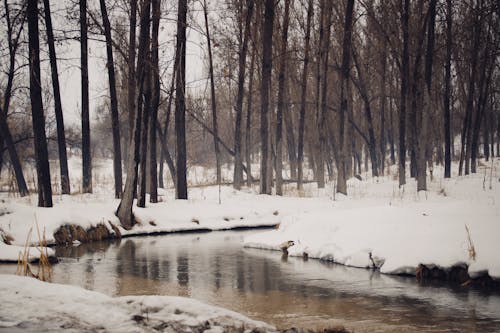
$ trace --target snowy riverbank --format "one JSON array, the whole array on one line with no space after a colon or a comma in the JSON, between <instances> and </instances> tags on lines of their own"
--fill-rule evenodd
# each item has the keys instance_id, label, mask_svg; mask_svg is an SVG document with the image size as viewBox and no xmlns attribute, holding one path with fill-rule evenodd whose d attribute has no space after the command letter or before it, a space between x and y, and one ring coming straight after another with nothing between
<instances>
[{"instance_id":1,"label":"snowy riverbank","mask_svg":"<svg viewBox=\"0 0 500 333\"><path fill-rule=\"evenodd\" d=\"M373 178L363 174L363 181L353 178L348 181L348 196L334 195L334 183L330 181L325 189L318 189L314 183L306 184L303 192L297 192L295 184L287 184L284 190L285 196L258 195L258 187L237 191L228 186L218 186L193 187L189 189L189 200L174 200L173 189L160 190L161 202L142 208L134 207L134 213L139 223L131 230L118 229L125 236L183 231L204 231L279 225L278 229L257 234L246 239L245 246L276 250L282 242L292 240L296 244L288 250L291 256L301 256L305 253L311 258L325 259L356 267L376 267L385 273L398 274L402 273L415 274L418 265L437 266L445 270L457 265L468 266L469 274L474 277L487 273L494 278L500 278L500 241L500 160L496 159L494 163L480 163L477 174L442 180L442 169L434 168L434 179L428 179L428 191L417 193L415 181L411 178L403 188L399 189L395 169L388 176ZM119 201L111 198L110 192L97 190L95 194L54 196L54 208L37 208L35 195L25 198L2 197L0 205L0 228L13 239L11 244L24 246L29 229L37 224L40 230L44 230L49 244L55 242L54 234L62 225L73 224L87 230L102 223L110 233L114 232L109 222L118 227L119 222L114 213ZM0 259L7 256L6 245L0 248ZM469 252L474 247L475 259Z\"/></svg>"},{"instance_id":2,"label":"snowy riverbank","mask_svg":"<svg viewBox=\"0 0 500 333\"><path fill-rule=\"evenodd\" d=\"M60 332L66 331L81 332L99 331L112 332L149 332L153 331L202 332L218 333L223 332L249 332L254 329L259 329L259 332L276 332L275 328L262 322L252 320L238 313L210 305L188 298L164 296L140 296L110 297L100 293L73 286L47 283L34 279L10 275L0 275L0 291L2 302L0 309L0 331L5 330L15 332L37 332L41 331Z\"/></svg>"}]
</instances>

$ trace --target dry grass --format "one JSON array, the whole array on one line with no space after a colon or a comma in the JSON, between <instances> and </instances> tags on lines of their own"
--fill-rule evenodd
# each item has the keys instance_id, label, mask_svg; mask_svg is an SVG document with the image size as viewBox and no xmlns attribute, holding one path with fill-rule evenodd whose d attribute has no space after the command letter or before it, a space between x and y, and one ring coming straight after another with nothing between
<instances>
[{"instance_id":1,"label":"dry grass","mask_svg":"<svg viewBox=\"0 0 500 333\"><path fill-rule=\"evenodd\" d=\"M30 250L32 247L30 247L33 228L30 228L26 241L23 253L19 253L16 275L28 276L36 278L42 281L51 281L52 275L52 268L49 259L46 237L45 236L45 229L42 235L40 233L37 222L36 224L37 232L39 241L37 246L34 248L41 253L38 262L37 272L33 273L32 265L34 265L30 263Z\"/></svg>"},{"instance_id":2,"label":"dry grass","mask_svg":"<svg viewBox=\"0 0 500 333\"><path fill-rule=\"evenodd\" d=\"M468 247L469 259L475 261L476 257L476 253L474 245L472 241L470 231L467 225L465 225L466 233L467 231L468 241Z\"/></svg>"}]
</instances>

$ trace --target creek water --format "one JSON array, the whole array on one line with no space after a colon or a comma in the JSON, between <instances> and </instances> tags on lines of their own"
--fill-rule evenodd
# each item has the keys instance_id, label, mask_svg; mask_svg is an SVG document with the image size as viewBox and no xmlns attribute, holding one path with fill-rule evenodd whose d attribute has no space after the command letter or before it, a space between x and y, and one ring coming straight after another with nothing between
<instances>
[{"instance_id":1,"label":"creek water","mask_svg":"<svg viewBox=\"0 0 500 333\"><path fill-rule=\"evenodd\" d=\"M56 253L61 262L53 266L53 282L76 285L113 296L134 295L170 295L190 297L242 313L252 318L270 323L280 328L300 327L307 328L322 328L339 325L356 332L500 332L500 293L445 286L420 286L413 278L384 275L374 271L347 267L310 259L305 261L301 258L283 258L279 252L243 248L242 240L245 235L262 231L227 231L196 234L177 234L123 239L119 242L102 242L70 247L56 247ZM15 273L15 265L0 265L0 273Z\"/></svg>"}]
</instances>

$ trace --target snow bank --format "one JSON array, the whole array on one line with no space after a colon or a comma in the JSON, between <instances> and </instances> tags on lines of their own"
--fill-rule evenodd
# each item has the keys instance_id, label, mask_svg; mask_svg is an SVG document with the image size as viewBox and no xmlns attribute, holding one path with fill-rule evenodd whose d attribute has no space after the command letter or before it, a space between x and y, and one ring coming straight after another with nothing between
<instances>
[{"instance_id":1,"label":"snow bank","mask_svg":"<svg viewBox=\"0 0 500 333\"><path fill-rule=\"evenodd\" d=\"M223 332L231 328L243 331L258 328L264 331L275 331L274 327L262 322L252 320L240 314L191 299L179 297L161 296L130 296L113 298L100 293L83 289L79 287L41 282L35 279L10 275L0 275L0 293L2 297L2 305L0 309L0 328L24 331L94 331L117 332L186 331L198 331Z\"/></svg>"},{"instance_id":2,"label":"snow bank","mask_svg":"<svg viewBox=\"0 0 500 333\"><path fill-rule=\"evenodd\" d=\"M23 246L8 245L0 241L0 262L11 262L15 263L18 262L19 256L23 254L25 249ZM41 254L40 250L45 252L46 250L49 257L55 257L55 251L50 248L41 247L41 248L30 247L29 250L28 260L31 262L39 260Z\"/></svg>"}]
</instances>

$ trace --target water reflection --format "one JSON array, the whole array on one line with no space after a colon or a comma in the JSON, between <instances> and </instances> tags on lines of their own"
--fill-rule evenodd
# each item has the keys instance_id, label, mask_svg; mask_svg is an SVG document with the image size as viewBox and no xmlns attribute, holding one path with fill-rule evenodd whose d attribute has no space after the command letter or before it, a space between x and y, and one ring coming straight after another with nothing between
<instances>
[{"instance_id":1,"label":"water reflection","mask_svg":"<svg viewBox=\"0 0 500 333\"><path fill-rule=\"evenodd\" d=\"M83 244L77 247L56 248L56 254L63 259L54 268L54 282L75 284L111 295L130 295L151 294L189 296L243 313L253 318L266 321L281 327L319 327L341 324L357 332L381 331L386 332L445 332L454 330L464 332L491 332L500 331L500 296L496 294L482 293L472 290L454 290L444 286L420 287L412 278L390 277L374 271L355 269L314 260L305 261L301 258L289 258L282 260L281 253L241 248L241 238L247 233L239 232L227 232L198 235L176 235L125 239L118 243L104 243ZM0 272L9 271L11 266L0 266Z\"/></svg>"}]
</instances>

